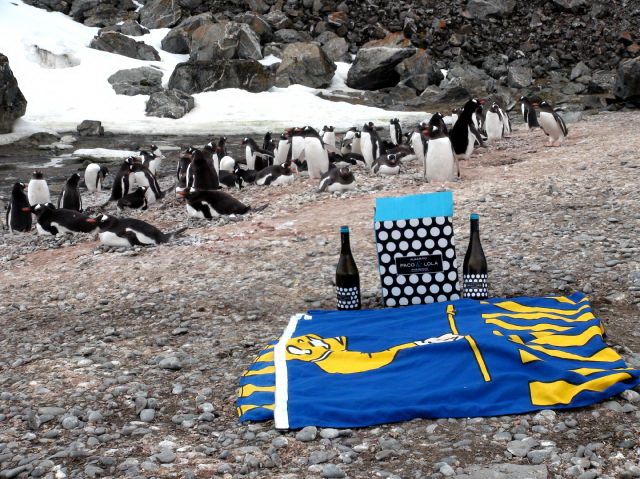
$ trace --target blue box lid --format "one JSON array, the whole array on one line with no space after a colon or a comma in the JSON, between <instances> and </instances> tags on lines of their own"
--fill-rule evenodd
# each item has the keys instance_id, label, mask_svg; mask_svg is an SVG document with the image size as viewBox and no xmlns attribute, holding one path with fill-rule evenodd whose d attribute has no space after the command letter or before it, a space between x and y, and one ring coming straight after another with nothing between
<instances>
[{"instance_id":1,"label":"blue box lid","mask_svg":"<svg viewBox=\"0 0 640 479\"><path fill-rule=\"evenodd\" d=\"M396 197L389 197L377 198L376 202L374 218L375 221L395 221L405 219L425 218L442 216L447 217L453 216L453 192L449 191L429 193Z\"/></svg>"}]
</instances>

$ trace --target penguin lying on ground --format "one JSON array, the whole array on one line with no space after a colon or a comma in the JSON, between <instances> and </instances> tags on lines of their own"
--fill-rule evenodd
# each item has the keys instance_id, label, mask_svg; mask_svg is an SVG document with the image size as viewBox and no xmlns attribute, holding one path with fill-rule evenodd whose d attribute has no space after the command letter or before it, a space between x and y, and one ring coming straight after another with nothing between
<instances>
[{"instance_id":1,"label":"penguin lying on ground","mask_svg":"<svg viewBox=\"0 0 640 479\"><path fill-rule=\"evenodd\" d=\"M293 182L295 178L291 166L291 161L287 160L281 165L273 165L265 168L257 174L255 182L257 185L264 186L273 185L271 186L289 184Z\"/></svg>"},{"instance_id":2,"label":"penguin lying on ground","mask_svg":"<svg viewBox=\"0 0 640 479\"><path fill-rule=\"evenodd\" d=\"M50 203L50 192L46 181L41 171L34 171L31 179L29 182L27 189L27 194L30 204L31 205Z\"/></svg>"},{"instance_id":3,"label":"penguin lying on ground","mask_svg":"<svg viewBox=\"0 0 640 479\"><path fill-rule=\"evenodd\" d=\"M147 210L148 204L147 193L150 187L144 186L143 187L139 187L133 192L126 195L117 201L117 208L119 212L127 208Z\"/></svg>"},{"instance_id":4,"label":"penguin lying on ground","mask_svg":"<svg viewBox=\"0 0 640 479\"><path fill-rule=\"evenodd\" d=\"M109 215L101 215L98 219L90 218L86 221L92 220L97 224L101 243L108 246L119 247L125 247L147 245L157 245L162 243L166 243L180 234L188 228L182 228L170 233L166 234L162 232L157 228L143 221L132 218L119 218Z\"/></svg>"},{"instance_id":5,"label":"penguin lying on ground","mask_svg":"<svg viewBox=\"0 0 640 479\"><path fill-rule=\"evenodd\" d=\"M274 156L272 152L259 148L255 141L251 138L245 137L241 143L242 146L245 146L245 158L247 166L250 169L260 170L272 164Z\"/></svg>"},{"instance_id":6,"label":"penguin lying on ground","mask_svg":"<svg viewBox=\"0 0 640 479\"><path fill-rule=\"evenodd\" d=\"M375 159L372 168L372 173L378 173L384 175L398 175L400 171L400 161L399 157L395 154L384 154Z\"/></svg>"},{"instance_id":7,"label":"penguin lying on ground","mask_svg":"<svg viewBox=\"0 0 640 479\"><path fill-rule=\"evenodd\" d=\"M540 112L539 123L545 133L549 138L549 142L548 146L560 146L568 134L568 130L564 121L556 111L546 101L540 102Z\"/></svg>"},{"instance_id":8,"label":"penguin lying on ground","mask_svg":"<svg viewBox=\"0 0 640 479\"><path fill-rule=\"evenodd\" d=\"M240 173L241 169L239 165L236 165L234 171L230 172L223 170L220 171L219 178L219 183L221 187L230 188L238 187L237 188L242 190L244 181Z\"/></svg>"},{"instance_id":9,"label":"penguin lying on ground","mask_svg":"<svg viewBox=\"0 0 640 479\"><path fill-rule=\"evenodd\" d=\"M355 190L356 186L355 181L355 177L348 167L343 167L341 168L331 168L328 172L324 174L319 186L318 192L322 192L327 191L331 192L348 191Z\"/></svg>"},{"instance_id":10,"label":"penguin lying on ground","mask_svg":"<svg viewBox=\"0 0 640 479\"><path fill-rule=\"evenodd\" d=\"M214 217L233 214L238 215L246 214L250 211L260 212L268 206L266 204L253 210L249 207L227 193L218 190L202 191L192 190L188 192L182 192L181 196L185 197L187 204L187 211L189 216L201 219L206 219L210 220Z\"/></svg>"},{"instance_id":11,"label":"penguin lying on ground","mask_svg":"<svg viewBox=\"0 0 640 479\"><path fill-rule=\"evenodd\" d=\"M32 212L37 216L37 222L36 226L39 234L44 235L51 235L77 233L91 233L96 227L96 220L86 215L74 210L60 209L56 209L52 203L38 204L32 206Z\"/></svg>"},{"instance_id":12,"label":"penguin lying on ground","mask_svg":"<svg viewBox=\"0 0 640 479\"><path fill-rule=\"evenodd\" d=\"M58 203L57 207L71 210L82 211L82 201L78 185L80 177L77 173L73 173L68 179L58 199Z\"/></svg>"},{"instance_id":13,"label":"penguin lying on ground","mask_svg":"<svg viewBox=\"0 0 640 479\"><path fill-rule=\"evenodd\" d=\"M27 196L25 193L26 186L24 183L16 182L13 187L6 214L6 223L11 233L14 231L27 232L31 230L32 224L32 217L30 204Z\"/></svg>"},{"instance_id":14,"label":"penguin lying on ground","mask_svg":"<svg viewBox=\"0 0 640 479\"><path fill-rule=\"evenodd\" d=\"M86 187L89 192L100 191L102 190L103 185L105 178L108 173L108 169L101 165L95 163L91 163L85 168L84 178Z\"/></svg>"}]
</instances>

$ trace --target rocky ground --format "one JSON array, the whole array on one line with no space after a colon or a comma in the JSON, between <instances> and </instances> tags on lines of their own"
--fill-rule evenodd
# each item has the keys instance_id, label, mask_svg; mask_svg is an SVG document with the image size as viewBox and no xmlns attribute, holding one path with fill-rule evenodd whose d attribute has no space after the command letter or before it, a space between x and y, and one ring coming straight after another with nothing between
<instances>
[{"instance_id":1,"label":"rocky ground","mask_svg":"<svg viewBox=\"0 0 640 479\"><path fill-rule=\"evenodd\" d=\"M168 245L127 250L102 248L91 235L49 239L30 234L0 235L0 477L120 477L429 478L640 478L640 393L631 390L607 402L583 409L490 418L420 420L355 430L314 429L288 432L275 431L272 423L239 425L233 402L238 377L265 344L279 335L291 314L310 308L334 307L332 279L339 249L339 225L351 225L353 250L361 272L365 306L381 307L372 228L374 198L452 188L456 203L455 229L461 257L468 238L468 213L481 214L481 236L490 267L491 296L560 294L578 290L588 293L607 330L608 339L632 366L640 367L640 260L638 241L640 209L638 140L635 129L640 113L600 113L570 126L570 137L561 148L546 148L543 133L517 130L511 138L478 152L462 166L462 181L444 185L423 183L416 163L408 163L398 178L375 177L357 169L358 191L341 195L315 193L316 183L301 177L292 187L250 187L233 194L250 205L270 204L262 213L210 222L187 219L184 206L171 197L145 211L130 213L170 231L188 225L187 234ZM167 163L163 186L170 187L174 156ZM89 204L102 203L106 193L84 199Z\"/></svg>"}]
</instances>

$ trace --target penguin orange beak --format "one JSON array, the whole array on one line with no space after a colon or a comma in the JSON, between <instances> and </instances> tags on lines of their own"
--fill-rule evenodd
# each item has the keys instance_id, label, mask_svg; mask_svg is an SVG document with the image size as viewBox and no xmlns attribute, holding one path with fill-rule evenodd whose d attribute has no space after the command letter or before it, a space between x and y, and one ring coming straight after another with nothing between
<instances>
[{"instance_id":1,"label":"penguin orange beak","mask_svg":"<svg viewBox=\"0 0 640 479\"><path fill-rule=\"evenodd\" d=\"M28 207L24 207L20 209L24 212L31 212L31 208Z\"/></svg>"},{"instance_id":2,"label":"penguin orange beak","mask_svg":"<svg viewBox=\"0 0 640 479\"><path fill-rule=\"evenodd\" d=\"M537 107L539 107L539 103L538 102L534 102L533 101L532 106Z\"/></svg>"},{"instance_id":3,"label":"penguin orange beak","mask_svg":"<svg viewBox=\"0 0 640 479\"><path fill-rule=\"evenodd\" d=\"M85 221L92 224L97 223L97 220L93 218L87 218Z\"/></svg>"},{"instance_id":4,"label":"penguin orange beak","mask_svg":"<svg viewBox=\"0 0 640 479\"><path fill-rule=\"evenodd\" d=\"M178 194L176 195L183 197L187 196L185 191L179 191L175 193Z\"/></svg>"},{"instance_id":5,"label":"penguin orange beak","mask_svg":"<svg viewBox=\"0 0 640 479\"><path fill-rule=\"evenodd\" d=\"M479 99L479 103L482 105L483 105L488 101L485 99Z\"/></svg>"}]
</instances>

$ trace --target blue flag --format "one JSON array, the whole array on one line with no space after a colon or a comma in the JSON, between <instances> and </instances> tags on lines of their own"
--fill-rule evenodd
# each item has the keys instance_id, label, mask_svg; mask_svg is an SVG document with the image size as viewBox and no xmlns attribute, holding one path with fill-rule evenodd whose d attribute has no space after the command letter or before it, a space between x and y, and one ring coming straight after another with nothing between
<instances>
[{"instance_id":1,"label":"blue flag","mask_svg":"<svg viewBox=\"0 0 640 479\"><path fill-rule=\"evenodd\" d=\"M587 298L579 292L567 297L496 299L486 301L462 300L394 309L351 311L315 311L293 317L279 341L265 349L242 376L237 405L241 421L275 419L275 428L299 428L309 425L328 427L357 427L420 418L492 416L527 412L542 409L558 409L589 405L617 394L640 383L640 371L628 368L618 354L603 341L603 325L593 314Z\"/></svg>"}]
</instances>

